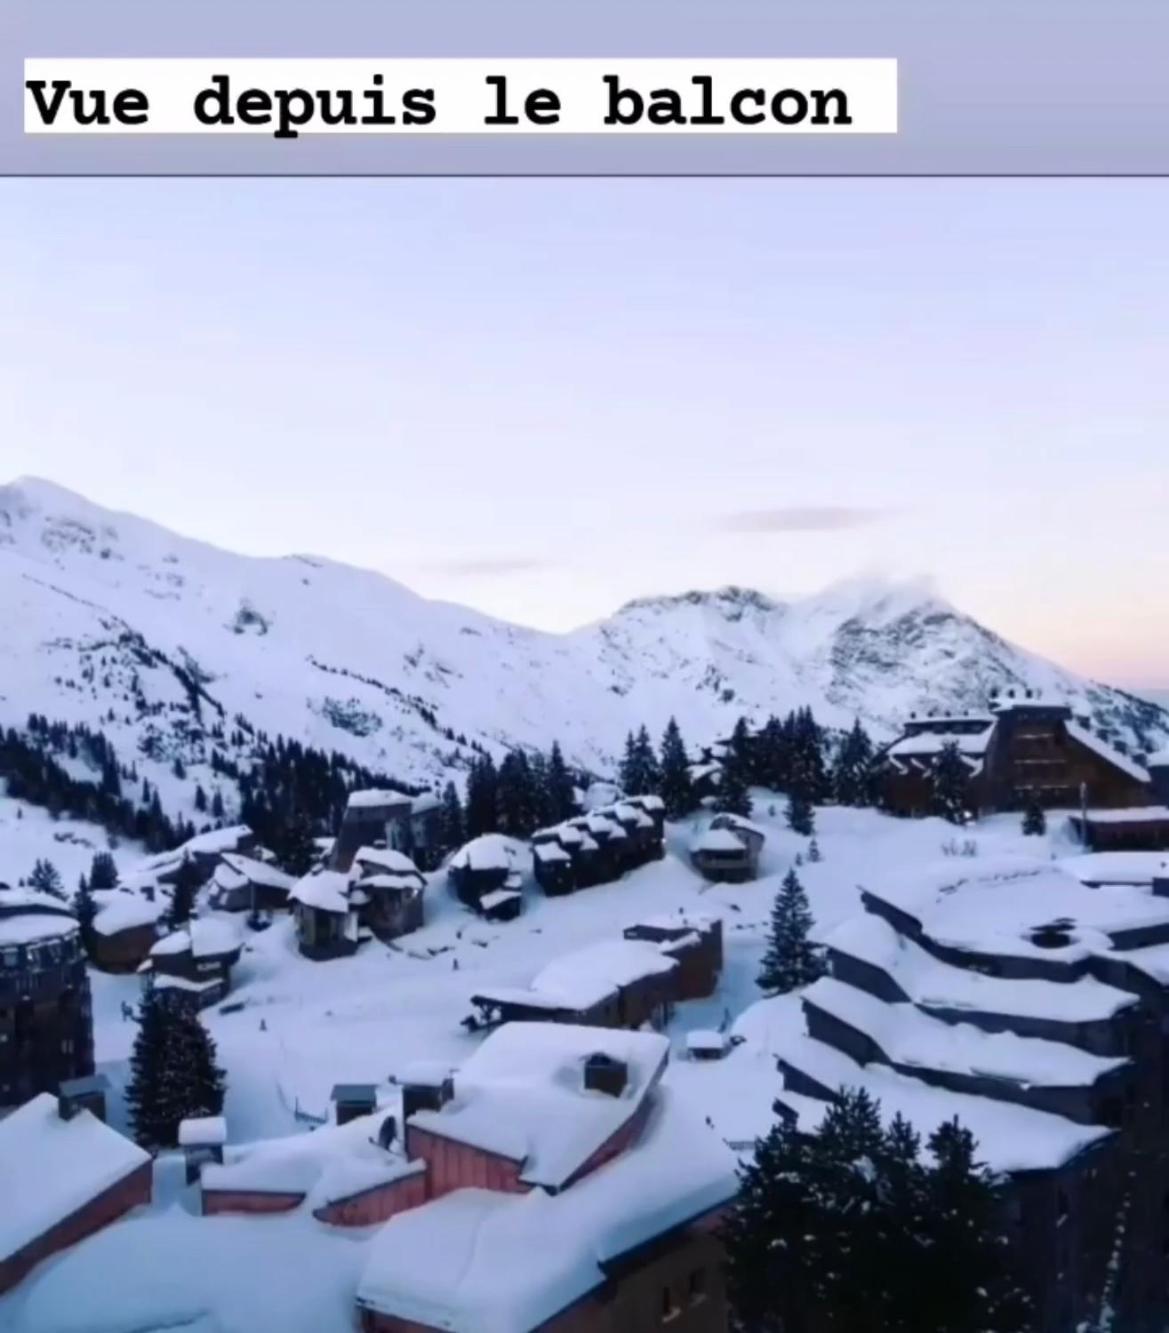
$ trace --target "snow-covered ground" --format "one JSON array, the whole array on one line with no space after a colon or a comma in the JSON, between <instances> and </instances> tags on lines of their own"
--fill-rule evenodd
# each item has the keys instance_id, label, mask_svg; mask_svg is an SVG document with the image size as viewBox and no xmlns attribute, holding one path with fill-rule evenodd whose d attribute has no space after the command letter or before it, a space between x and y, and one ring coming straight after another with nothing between
<instances>
[{"instance_id":1,"label":"snow-covered ground","mask_svg":"<svg viewBox=\"0 0 1169 1333\"><path fill-rule=\"evenodd\" d=\"M713 997L679 1004L668 1031L674 1049L667 1080L729 1139L747 1141L766 1129L780 1081L770 1051L800 1018L792 997L761 1001L755 980L773 898L783 875L809 843L784 827L782 798L756 791L754 818L767 832L760 880L742 885L708 885L689 868L685 852L701 819L667 827L667 856L610 884L550 900L526 882L524 914L511 923L487 923L467 912L450 893L441 874L429 878L424 928L390 946L371 940L353 958L314 963L299 956L287 917L260 933L249 932L228 1005L205 1012L228 1075L227 1124L231 1144L306 1132L326 1112L330 1089L337 1082L386 1082L418 1059L458 1065L482 1040L462 1027L472 991L484 985L523 986L556 955L611 938L642 917L684 910L718 914L724 920L725 969ZM16 1333L133 1333L158 1326L158 1315L196 1333L232 1333L264 1325L296 1333L339 1333L350 1328L352 1294L371 1231L338 1234L301 1212L285 1218L197 1218L192 1192L167 1187L149 1212L128 1219L43 1266L0 1304L0 1326ZM822 936L859 909L858 886L973 843L980 856L1021 853L1046 859L1074 852L1057 817L1045 838L1024 838L1017 817L995 817L965 831L935 820L899 821L871 811L826 808L817 812L817 841L823 859L799 867ZM112 1123L125 1124L121 1096L135 1025L122 1016L122 1005L138 999L137 978L93 974L97 1060L115 1088ZM74 881L94 848L52 840L67 829L26 810L24 819L0 823L0 854L24 864L50 852ZM687 1062L684 1037L689 1030L718 1028L728 1016L746 1042L723 1061ZM150 1281L114 1303L101 1279L130 1255ZM81 1300L76 1311L63 1309L60 1290L66 1274Z\"/></svg>"}]
</instances>

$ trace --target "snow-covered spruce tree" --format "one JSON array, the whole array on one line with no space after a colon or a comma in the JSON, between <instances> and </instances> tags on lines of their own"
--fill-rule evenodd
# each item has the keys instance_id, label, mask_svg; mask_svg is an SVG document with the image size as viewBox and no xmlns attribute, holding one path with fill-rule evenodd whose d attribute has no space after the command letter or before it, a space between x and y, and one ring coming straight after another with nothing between
<instances>
[{"instance_id":1,"label":"snow-covered spruce tree","mask_svg":"<svg viewBox=\"0 0 1169 1333\"><path fill-rule=\"evenodd\" d=\"M313 867L317 855L310 822L302 811L297 810L274 831L272 850L280 866L286 873L299 877L308 873Z\"/></svg>"},{"instance_id":2,"label":"snow-covered spruce tree","mask_svg":"<svg viewBox=\"0 0 1169 1333\"><path fill-rule=\"evenodd\" d=\"M644 724L639 729L634 742L638 765L640 786L639 790L627 794L644 795L657 794L660 788L661 776L659 765L648 730Z\"/></svg>"},{"instance_id":3,"label":"snow-covered spruce tree","mask_svg":"<svg viewBox=\"0 0 1169 1333\"><path fill-rule=\"evenodd\" d=\"M465 828L463 807L456 787L453 781L448 781L443 791L440 824L440 839L443 849L447 851L456 849L462 845L465 840Z\"/></svg>"},{"instance_id":4,"label":"snow-covered spruce tree","mask_svg":"<svg viewBox=\"0 0 1169 1333\"><path fill-rule=\"evenodd\" d=\"M951 741L942 746L934 767L932 785L932 800L935 813L952 823L964 824L968 805L969 771L956 743Z\"/></svg>"},{"instance_id":5,"label":"snow-covered spruce tree","mask_svg":"<svg viewBox=\"0 0 1169 1333\"><path fill-rule=\"evenodd\" d=\"M804 836L813 836L815 827L815 812L810 799L801 791L795 791L789 796L785 809L785 817L790 830Z\"/></svg>"},{"instance_id":6,"label":"snow-covered spruce tree","mask_svg":"<svg viewBox=\"0 0 1169 1333\"><path fill-rule=\"evenodd\" d=\"M498 774L492 757L487 753L475 757L472 761L468 773L465 808L466 838L471 839L498 830L498 807L497 798Z\"/></svg>"},{"instance_id":7,"label":"snow-covered spruce tree","mask_svg":"<svg viewBox=\"0 0 1169 1333\"><path fill-rule=\"evenodd\" d=\"M815 863L819 862L823 859L822 854L816 839L812 837L808 847L807 856L808 863Z\"/></svg>"},{"instance_id":8,"label":"snow-covered spruce tree","mask_svg":"<svg viewBox=\"0 0 1169 1333\"><path fill-rule=\"evenodd\" d=\"M752 804L748 789L747 777L742 763L732 749L727 754L722 767L717 792L713 804L717 812L734 814L743 817L750 817Z\"/></svg>"},{"instance_id":9,"label":"snow-covered spruce tree","mask_svg":"<svg viewBox=\"0 0 1169 1333\"><path fill-rule=\"evenodd\" d=\"M659 793L663 801L667 818L676 820L692 812L696 807L686 748L676 719L671 717L664 731L660 749L660 780Z\"/></svg>"},{"instance_id":10,"label":"snow-covered spruce tree","mask_svg":"<svg viewBox=\"0 0 1169 1333\"><path fill-rule=\"evenodd\" d=\"M761 989L772 995L788 993L808 985L824 974L824 963L821 953L809 938L813 918L805 892L795 871L791 868L785 877L773 903L768 943L763 956L757 981Z\"/></svg>"},{"instance_id":11,"label":"snow-covered spruce tree","mask_svg":"<svg viewBox=\"0 0 1169 1333\"><path fill-rule=\"evenodd\" d=\"M1026 807L1023 815L1022 826L1023 835L1034 836L1043 836L1046 832L1046 820L1045 813L1041 805L1036 801L1032 800Z\"/></svg>"},{"instance_id":12,"label":"snow-covered spruce tree","mask_svg":"<svg viewBox=\"0 0 1169 1333\"><path fill-rule=\"evenodd\" d=\"M197 893L201 883L201 878L196 865L189 857L184 856L172 885L171 902L166 921L169 928L175 930L187 924L191 917Z\"/></svg>"},{"instance_id":13,"label":"snow-covered spruce tree","mask_svg":"<svg viewBox=\"0 0 1169 1333\"><path fill-rule=\"evenodd\" d=\"M225 1089L223 1070L217 1066L215 1044L195 1012L152 991L144 997L139 1012L139 1028L131 1055L131 1076L127 1086L126 1097L136 1140L145 1147L156 1148L176 1145L179 1122L185 1118L220 1114L223 1105Z\"/></svg>"},{"instance_id":14,"label":"snow-covered spruce tree","mask_svg":"<svg viewBox=\"0 0 1169 1333\"><path fill-rule=\"evenodd\" d=\"M1010 1242L1002 1231L1002 1189L993 1175L976 1160L974 1136L955 1119L939 1126L927 1143L934 1162L928 1172L925 1204L931 1259L916 1285L915 1300L923 1321L919 1328L947 1329L947 1333L980 1333L991 1328L997 1333L1021 1333L1030 1326L1031 1304L1016 1274Z\"/></svg>"},{"instance_id":15,"label":"snow-covered spruce tree","mask_svg":"<svg viewBox=\"0 0 1169 1333\"><path fill-rule=\"evenodd\" d=\"M64 886L60 875L55 866L46 858L38 858L28 879L29 887L41 892L65 901L66 897Z\"/></svg>"},{"instance_id":16,"label":"snow-covered spruce tree","mask_svg":"<svg viewBox=\"0 0 1169 1333\"><path fill-rule=\"evenodd\" d=\"M880 1331L884 1333L1019 1333L1028 1326L1028 1302L1013 1271L1011 1250L998 1232L1001 1204L994 1181L974 1162L971 1136L957 1125L945 1126L930 1140L932 1158L922 1155L914 1129L899 1117L883 1130L878 1105L863 1090L842 1089L814 1136L799 1136L781 1120L757 1146L753 1161L740 1170L741 1190L724 1227L729 1295L739 1329L787 1333Z\"/></svg>"},{"instance_id":17,"label":"snow-covered spruce tree","mask_svg":"<svg viewBox=\"0 0 1169 1333\"><path fill-rule=\"evenodd\" d=\"M755 750L749 726L745 717L740 716L736 722L729 741L729 750L747 782L755 781L758 775L755 760Z\"/></svg>"},{"instance_id":18,"label":"snow-covered spruce tree","mask_svg":"<svg viewBox=\"0 0 1169 1333\"><path fill-rule=\"evenodd\" d=\"M574 782L564 759L558 742L554 741L548 756L546 773L547 791L546 799L550 817L549 822L559 822L572 817L575 811Z\"/></svg>"},{"instance_id":19,"label":"snow-covered spruce tree","mask_svg":"<svg viewBox=\"0 0 1169 1333\"><path fill-rule=\"evenodd\" d=\"M500 764L497 783L498 831L517 838L524 838L531 834L539 823L539 799L534 777L526 753L521 750L515 750L508 753Z\"/></svg>"},{"instance_id":20,"label":"snow-covered spruce tree","mask_svg":"<svg viewBox=\"0 0 1169 1333\"><path fill-rule=\"evenodd\" d=\"M107 851L100 851L95 853L92 859L88 882L91 890L107 890L115 888L119 882L119 874L113 856Z\"/></svg>"},{"instance_id":21,"label":"snow-covered spruce tree","mask_svg":"<svg viewBox=\"0 0 1169 1333\"><path fill-rule=\"evenodd\" d=\"M135 1139L141 1146L153 1148L168 1144L171 1125L177 1126L173 1088L167 1070L167 1050L171 1037L170 1006L161 1001L156 992L150 991L143 996L138 1013L138 1028L130 1058L130 1076L126 1088L126 1101Z\"/></svg>"},{"instance_id":22,"label":"snow-covered spruce tree","mask_svg":"<svg viewBox=\"0 0 1169 1333\"><path fill-rule=\"evenodd\" d=\"M177 1009L174 1022L176 1074L182 1082L181 1118L220 1115L225 1096L225 1072L216 1062L217 1052L213 1039L195 1011L183 1006Z\"/></svg>"},{"instance_id":23,"label":"snow-covered spruce tree","mask_svg":"<svg viewBox=\"0 0 1169 1333\"><path fill-rule=\"evenodd\" d=\"M868 774L873 761L874 749L870 736L856 719L852 728L842 740L837 751L831 774L832 795L838 804L846 806L863 806L871 804Z\"/></svg>"},{"instance_id":24,"label":"snow-covered spruce tree","mask_svg":"<svg viewBox=\"0 0 1169 1333\"><path fill-rule=\"evenodd\" d=\"M92 891L92 879L87 880L84 873L80 878L77 890L72 901L72 909L81 929L82 940L88 950L90 945L93 926L97 913L96 905Z\"/></svg>"}]
</instances>

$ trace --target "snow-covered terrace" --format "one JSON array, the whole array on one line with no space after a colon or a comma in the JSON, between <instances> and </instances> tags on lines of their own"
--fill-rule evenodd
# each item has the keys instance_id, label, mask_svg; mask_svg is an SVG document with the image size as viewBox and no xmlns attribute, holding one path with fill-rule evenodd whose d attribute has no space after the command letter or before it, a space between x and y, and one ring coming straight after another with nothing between
<instances>
[{"instance_id":1,"label":"snow-covered terrace","mask_svg":"<svg viewBox=\"0 0 1169 1333\"><path fill-rule=\"evenodd\" d=\"M1128 885L1089 887L1053 863L1020 856L1003 856L970 865L953 858L883 876L861 886L866 893L918 921L925 935L937 943L976 952L1018 957L1040 957L1072 962L1114 949L1112 937L1125 932L1160 928L1169 933L1169 898L1156 896L1147 888ZM1032 935L1055 922L1066 923L1068 942L1051 948L1035 942Z\"/></svg>"},{"instance_id":2,"label":"snow-covered terrace","mask_svg":"<svg viewBox=\"0 0 1169 1333\"><path fill-rule=\"evenodd\" d=\"M900 1065L1005 1080L1024 1086L1063 1088L1093 1085L1099 1078L1127 1064L1125 1059L1096 1056L1062 1042L1018 1036L1010 1032L991 1033L969 1024L951 1024L930 1016L908 1003L892 1005L830 977L823 977L802 993L804 1002L869 1037L891 1062Z\"/></svg>"},{"instance_id":3,"label":"snow-covered terrace","mask_svg":"<svg viewBox=\"0 0 1169 1333\"><path fill-rule=\"evenodd\" d=\"M976 1140L978 1159L997 1172L1015 1172L1058 1168L1087 1148L1111 1136L1112 1131L1102 1127L1077 1123L1058 1115L1007 1102L938 1088L880 1065L861 1066L833 1048L804 1036L790 1037L779 1052L784 1061L833 1093L841 1088L862 1088L880 1103L882 1118L887 1121L900 1112L924 1139L943 1123L957 1118ZM830 1103L785 1090L778 1093L779 1102L796 1113L799 1130L815 1134ZM729 1066L737 1052L710 1068Z\"/></svg>"},{"instance_id":4,"label":"snow-covered terrace","mask_svg":"<svg viewBox=\"0 0 1169 1333\"><path fill-rule=\"evenodd\" d=\"M617 990L652 976L665 974L674 970L678 963L663 953L659 945L645 941L615 939L598 942L554 959L536 974L531 983L531 990L554 999L566 1009L582 1012L602 1003Z\"/></svg>"},{"instance_id":5,"label":"snow-covered terrace","mask_svg":"<svg viewBox=\"0 0 1169 1333\"><path fill-rule=\"evenodd\" d=\"M1137 1002L1136 996L1086 976L1067 983L1033 979L1020 980L995 977L943 963L911 940L903 937L884 919L871 913L852 916L827 935L823 942L830 948L884 971L914 1003L924 1007L1074 1023L1105 1020Z\"/></svg>"}]
</instances>

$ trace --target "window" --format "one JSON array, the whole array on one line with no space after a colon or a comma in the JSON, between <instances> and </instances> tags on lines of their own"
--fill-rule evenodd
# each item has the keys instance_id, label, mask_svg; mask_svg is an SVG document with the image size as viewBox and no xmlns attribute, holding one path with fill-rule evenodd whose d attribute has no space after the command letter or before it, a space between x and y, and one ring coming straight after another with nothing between
<instances>
[{"instance_id":1,"label":"window","mask_svg":"<svg viewBox=\"0 0 1169 1333\"><path fill-rule=\"evenodd\" d=\"M695 1269L689 1274L688 1283L688 1297L691 1304L696 1304L706 1299L707 1291L707 1275L705 1269Z\"/></svg>"},{"instance_id":2,"label":"window","mask_svg":"<svg viewBox=\"0 0 1169 1333\"><path fill-rule=\"evenodd\" d=\"M680 1314L680 1307L675 1300L672 1287L667 1286L662 1289L661 1300L660 1318L663 1323L671 1321Z\"/></svg>"}]
</instances>

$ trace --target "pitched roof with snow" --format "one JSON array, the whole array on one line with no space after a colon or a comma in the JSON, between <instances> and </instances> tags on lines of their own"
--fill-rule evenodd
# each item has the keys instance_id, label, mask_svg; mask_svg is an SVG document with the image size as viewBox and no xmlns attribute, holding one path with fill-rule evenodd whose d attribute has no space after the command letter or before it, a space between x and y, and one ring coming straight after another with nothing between
<instances>
[{"instance_id":1,"label":"pitched roof with snow","mask_svg":"<svg viewBox=\"0 0 1169 1333\"><path fill-rule=\"evenodd\" d=\"M264 861L237 853L227 852L222 855L221 866L225 866L246 881L264 887L285 891L289 890L295 881L293 877L275 866Z\"/></svg>"},{"instance_id":2,"label":"pitched roof with snow","mask_svg":"<svg viewBox=\"0 0 1169 1333\"><path fill-rule=\"evenodd\" d=\"M1145 783L1149 782L1149 773L1145 768L1127 755L1121 752L1095 733L1073 721L1069 721L1065 724L1071 737L1093 751L1099 756L1138 782Z\"/></svg>"},{"instance_id":3,"label":"pitched roof with snow","mask_svg":"<svg viewBox=\"0 0 1169 1333\"><path fill-rule=\"evenodd\" d=\"M0 1261L12 1256L150 1160L149 1154L86 1110L79 1110L67 1121L60 1116L56 1097L44 1092L0 1120L0 1196L5 1202L0 1211Z\"/></svg>"},{"instance_id":4,"label":"pitched roof with snow","mask_svg":"<svg viewBox=\"0 0 1169 1333\"><path fill-rule=\"evenodd\" d=\"M167 902L157 896L153 901L143 895L120 888L106 891L95 891L93 895L97 913L92 926L95 932L103 936L111 936L126 930L135 929L155 924L166 910Z\"/></svg>"},{"instance_id":5,"label":"pitched roof with snow","mask_svg":"<svg viewBox=\"0 0 1169 1333\"><path fill-rule=\"evenodd\" d=\"M655 1089L646 1126L636 1145L557 1194L535 1189L525 1195L464 1188L391 1219L374 1240L358 1289L359 1305L428 1327L459 1333L530 1333L606 1282L606 1267L621 1256L728 1203L738 1189L732 1154L666 1088ZM539 1026L538 1034L567 1031ZM602 1034L588 1028L587 1035L594 1040Z\"/></svg>"},{"instance_id":6,"label":"pitched roof with snow","mask_svg":"<svg viewBox=\"0 0 1169 1333\"><path fill-rule=\"evenodd\" d=\"M172 932L156 942L150 952L152 957L179 954L189 952L195 957L211 957L238 952L242 946L240 936L232 925L220 919L213 918L193 918L184 926Z\"/></svg>"},{"instance_id":7,"label":"pitched roof with snow","mask_svg":"<svg viewBox=\"0 0 1169 1333\"><path fill-rule=\"evenodd\" d=\"M337 914L347 914L352 908L351 900L352 882L348 872L320 869L316 869L295 882L289 892L289 899L314 909Z\"/></svg>"},{"instance_id":8,"label":"pitched roof with snow","mask_svg":"<svg viewBox=\"0 0 1169 1333\"><path fill-rule=\"evenodd\" d=\"M412 874L417 876L421 874L413 860L405 854L393 848L380 848L369 846L363 846L355 854L352 861L365 867L371 867L397 874Z\"/></svg>"},{"instance_id":9,"label":"pitched roof with snow","mask_svg":"<svg viewBox=\"0 0 1169 1333\"><path fill-rule=\"evenodd\" d=\"M613 939L599 941L553 959L538 972L531 982L531 990L553 999L571 1011L582 1012L602 1003L619 989L653 976L669 973L677 967L677 962L664 954L657 944L637 940Z\"/></svg>"},{"instance_id":10,"label":"pitched roof with snow","mask_svg":"<svg viewBox=\"0 0 1169 1333\"><path fill-rule=\"evenodd\" d=\"M52 940L77 933L79 925L66 903L52 895L21 887L15 888L0 887L0 946L15 946L33 944L43 940Z\"/></svg>"},{"instance_id":11,"label":"pitched roof with snow","mask_svg":"<svg viewBox=\"0 0 1169 1333\"><path fill-rule=\"evenodd\" d=\"M410 1118L410 1124L522 1164L521 1179L536 1186L561 1187L635 1114L664 1071L669 1051L669 1040L660 1034L560 1024L513 1022L495 1030L454 1075L454 1099L438 1111L420 1110ZM585 1062L598 1054L626 1065L628 1081L618 1097L584 1087Z\"/></svg>"},{"instance_id":12,"label":"pitched roof with snow","mask_svg":"<svg viewBox=\"0 0 1169 1333\"><path fill-rule=\"evenodd\" d=\"M449 867L458 870L484 871L499 870L510 872L517 868L522 845L504 835L492 833L479 836L462 846L450 860Z\"/></svg>"}]
</instances>

